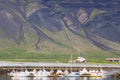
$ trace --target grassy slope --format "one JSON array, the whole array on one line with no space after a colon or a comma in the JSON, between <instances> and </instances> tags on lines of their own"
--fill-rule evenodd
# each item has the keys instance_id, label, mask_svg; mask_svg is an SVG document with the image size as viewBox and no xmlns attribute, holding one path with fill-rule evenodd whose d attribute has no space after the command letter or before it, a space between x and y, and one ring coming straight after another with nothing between
<instances>
[{"instance_id":1,"label":"grassy slope","mask_svg":"<svg viewBox=\"0 0 120 80\"><path fill-rule=\"evenodd\" d=\"M58 60L61 61L65 61L70 58L70 54L58 53L34 53L30 52L32 53L26 51L24 48L18 48L10 49L11 48L7 49L0 50L0 60L11 61L46 61L44 62L48 61L51 62L52 61L53 62Z\"/></svg>"},{"instance_id":2,"label":"grassy slope","mask_svg":"<svg viewBox=\"0 0 120 80\"><path fill-rule=\"evenodd\" d=\"M30 52L32 53L26 51L24 48L11 48L13 49L7 48L9 49L4 49L0 50L0 60L3 61L28 61L33 62L31 61L36 62L54 62L58 61L62 62L66 62L70 59L70 55L72 54L68 53L59 53L61 52L55 53L34 53ZM107 53L102 53L94 52L94 51L92 52L84 53L83 56L86 57L88 62L93 63L93 62L96 63L106 63L105 58L108 57L117 57L116 55L109 53L105 52ZM75 58L79 56L79 54L74 54L73 57L73 59L77 59Z\"/></svg>"}]
</instances>

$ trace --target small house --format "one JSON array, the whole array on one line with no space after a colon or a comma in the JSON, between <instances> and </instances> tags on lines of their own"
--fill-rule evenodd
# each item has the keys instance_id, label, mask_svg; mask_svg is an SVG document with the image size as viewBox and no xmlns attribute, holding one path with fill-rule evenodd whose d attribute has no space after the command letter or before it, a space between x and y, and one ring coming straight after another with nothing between
<instances>
[{"instance_id":1,"label":"small house","mask_svg":"<svg viewBox=\"0 0 120 80\"><path fill-rule=\"evenodd\" d=\"M86 62L86 59L83 57L79 56L78 58L77 56L76 63L82 63Z\"/></svg>"},{"instance_id":2,"label":"small house","mask_svg":"<svg viewBox=\"0 0 120 80\"><path fill-rule=\"evenodd\" d=\"M73 60L67 61L70 63L82 63L86 62L86 60L83 56L82 58L82 54L78 57L76 57L78 58Z\"/></svg>"}]
</instances>

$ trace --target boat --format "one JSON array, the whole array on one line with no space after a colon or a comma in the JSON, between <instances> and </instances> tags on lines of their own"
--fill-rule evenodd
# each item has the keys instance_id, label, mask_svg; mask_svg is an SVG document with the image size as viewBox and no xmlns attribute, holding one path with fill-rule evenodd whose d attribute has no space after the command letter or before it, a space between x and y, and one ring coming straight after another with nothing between
<instances>
[{"instance_id":1,"label":"boat","mask_svg":"<svg viewBox=\"0 0 120 80\"><path fill-rule=\"evenodd\" d=\"M90 77L102 77L102 73L99 71L91 70L93 71L88 72L90 73Z\"/></svg>"},{"instance_id":2,"label":"boat","mask_svg":"<svg viewBox=\"0 0 120 80\"><path fill-rule=\"evenodd\" d=\"M34 75L35 73L36 75L37 71L36 69L33 69L33 71L30 71L30 76L33 77Z\"/></svg>"},{"instance_id":3,"label":"boat","mask_svg":"<svg viewBox=\"0 0 120 80\"><path fill-rule=\"evenodd\" d=\"M59 77L63 77L63 73L64 74L62 70L58 69L56 72L56 73L58 76Z\"/></svg>"},{"instance_id":4,"label":"boat","mask_svg":"<svg viewBox=\"0 0 120 80\"><path fill-rule=\"evenodd\" d=\"M50 73L49 77L59 77L61 75L56 73L59 73L53 70L51 70Z\"/></svg>"},{"instance_id":5,"label":"boat","mask_svg":"<svg viewBox=\"0 0 120 80\"><path fill-rule=\"evenodd\" d=\"M82 72L81 70L80 73L80 77L89 77L91 75L90 72L88 72L86 68L83 68Z\"/></svg>"},{"instance_id":6,"label":"boat","mask_svg":"<svg viewBox=\"0 0 120 80\"><path fill-rule=\"evenodd\" d=\"M22 71L18 71L20 72L13 70L9 73L8 72L8 76L13 77L17 77L15 76L20 77L25 77L30 76L30 74L28 70Z\"/></svg>"},{"instance_id":7,"label":"boat","mask_svg":"<svg viewBox=\"0 0 120 80\"><path fill-rule=\"evenodd\" d=\"M70 72L70 73L63 75L66 77L79 77L80 75L80 73L78 72Z\"/></svg>"},{"instance_id":8,"label":"boat","mask_svg":"<svg viewBox=\"0 0 120 80\"><path fill-rule=\"evenodd\" d=\"M99 71L92 70L88 71L87 70L85 67L81 72L80 70L80 77L102 77L102 73Z\"/></svg>"},{"instance_id":9,"label":"boat","mask_svg":"<svg viewBox=\"0 0 120 80\"><path fill-rule=\"evenodd\" d=\"M68 70L66 69L63 73L63 75L65 75L69 74Z\"/></svg>"},{"instance_id":10,"label":"boat","mask_svg":"<svg viewBox=\"0 0 120 80\"><path fill-rule=\"evenodd\" d=\"M45 70L45 69L41 70L38 71L34 72L33 71L33 76L38 77L48 77L50 74L50 72Z\"/></svg>"}]
</instances>

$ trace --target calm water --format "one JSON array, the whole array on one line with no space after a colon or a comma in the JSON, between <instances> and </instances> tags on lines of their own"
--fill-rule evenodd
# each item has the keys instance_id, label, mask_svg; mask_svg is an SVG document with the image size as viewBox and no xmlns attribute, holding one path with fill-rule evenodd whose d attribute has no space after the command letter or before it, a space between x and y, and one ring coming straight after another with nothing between
<instances>
[{"instance_id":1,"label":"calm water","mask_svg":"<svg viewBox=\"0 0 120 80\"><path fill-rule=\"evenodd\" d=\"M9 77L6 75L0 75L0 80L120 80L120 78L114 78L110 76L103 76L102 78L98 77ZM109 70L108 73L111 73L109 74L116 72L120 72L120 69L116 69L112 70Z\"/></svg>"},{"instance_id":2,"label":"calm water","mask_svg":"<svg viewBox=\"0 0 120 80\"><path fill-rule=\"evenodd\" d=\"M0 78L0 80L120 80L120 78L113 78L109 76L106 76L102 78L96 77L90 77L92 78L86 77L9 77L6 75L1 75Z\"/></svg>"}]
</instances>

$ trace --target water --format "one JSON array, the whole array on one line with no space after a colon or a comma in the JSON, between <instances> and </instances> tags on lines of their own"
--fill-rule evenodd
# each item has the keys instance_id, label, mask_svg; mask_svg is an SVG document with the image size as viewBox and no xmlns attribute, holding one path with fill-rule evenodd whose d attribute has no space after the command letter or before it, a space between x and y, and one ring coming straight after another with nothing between
<instances>
[{"instance_id":1,"label":"water","mask_svg":"<svg viewBox=\"0 0 120 80\"><path fill-rule=\"evenodd\" d=\"M120 78L112 78L111 76L107 76L100 78L102 77L9 77L6 75L0 75L0 80L120 80Z\"/></svg>"},{"instance_id":2,"label":"water","mask_svg":"<svg viewBox=\"0 0 120 80\"><path fill-rule=\"evenodd\" d=\"M5 74L3 74L1 75L0 73L0 80L120 80L120 78L115 78L114 76L114 78L109 75L105 75L102 77L10 77ZM120 69L113 69L106 71L110 74L113 74L115 72L120 72Z\"/></svg>"}]
</instances>

